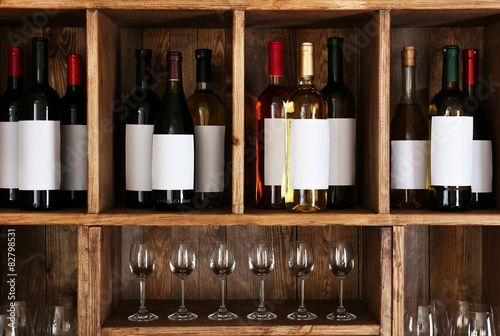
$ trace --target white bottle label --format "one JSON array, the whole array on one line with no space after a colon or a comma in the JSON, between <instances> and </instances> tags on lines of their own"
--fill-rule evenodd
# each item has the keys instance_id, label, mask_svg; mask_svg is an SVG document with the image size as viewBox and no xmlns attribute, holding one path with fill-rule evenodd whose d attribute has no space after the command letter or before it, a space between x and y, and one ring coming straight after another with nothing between
<instances>
[{"instance_id":1,"label":"white bottle label","mask_svg":"<svg viewBox=\"0 0 500 336\"><path fill-rule=\"evenodd\" d=\"M330 142L329 185L336 186L349 186L355 184L355 169L356 127L356 119L352 118L328 118L330 130Z\"/></svg>"},{"instance_id":2,"label":"white bottle label","mask_svg":"<svg viewBox=\"0 0 500 336\"><path fill-rule=\"evenodd\" d=\"M309 190L316 189L321 190L328 189L329 171L329 124L327 119L292 119L290 125L290 187L293 189L304 189Z\"/></svg>"},{"instance_id":3,"label":"white bottle label","mask_svg":"<svg viewBox=\"0 0 500 336\"><path fill-rule=\"evenodd\" d=\"M152 190L194 190L194 139L193 135L175 134L154 134L153 138L152 163Z\"/></svg>"},{"instance_id":4,"label":"white bottle label","mask_svg":"<svg viewBox=\"0 0 500 336\"><path fill-rule=\"evenodd\" d=\"M19 126L18 122L0 122L0 188L11 188L15 189L19 187L19 133Z\"/></svg>"},{"instance_id":5,"label":"white bottle label","mask_svg":"<svg viewBox=\"0 0 500 336\"><path fill-rule=\"evenodd\" d=\"M137 125L127 124L125 132L125 156L126 190L133 191L152 191L152 146L154 125Z\"/></svg>"},{"instance_id":6,"label":"white bottle label","mask_svg":"<svg viewBox=\"0 0 500 336\"><path fill-rule=\"evenodd\" d=\"M279 186L283 185L285 172L286 148L286 119L282 118L264 118L264 185L269 186Z\"/></svg>"},{"instance_id":7,"label":"white bottle label","mask_svg":"<svg viewBox=\"0 0 500 336\"><path fill-rule=\"evenodd\" d=\"M195 149L196 153L195 168L195 192L222 192L224 189L224 150L225 126L211 125L199 125L195 127Z\"/></svg>"},{"instance_id":8,"label":"white bottle label","mask_svg":"<svg viewBox=\"0 0 500 336\"><path fill-rule=\"evenodd\" d=\"M472 180L472 159L473 117L468 117L432 116L431 123L431 185L436 186L471 186Z\"/></svg>"},{"instance_id":9,"label":"white bottle label","mask_svg":"<svg viewBox=\"0 0 500 336\"><path fill-rule=\"evenodd\" d=\"M61 190L87 190L87 125L61 125L61 131L62 175Z\"/></svg>"},{"instance_id":10,"label":"white bottle label","mask_svg":"<svg viewBox=\"0 0 500 336\"><path fill-rule=\"evenodd\" d=\"M474 140L473 143L473 154L472 181L472 192L481 193L488 193L492 192L492 178L493 174L492 153L492 141Z\"/></svg>"},{"instance_id":11,"label":"white bottle label","mask_svg":"<svg viewBox=\"0 0 500 336\"><path fill-rule=\"evenodd\" d=\"M60 143L60 121L53 121L39 120L31 121L19 121L19 190L59 190L61 186L61 166Z\"/></svg>"},{"instance_id":12,"label":"white bottle label","mask_svg":"<svg viewBox=\"0 0 500 336\"><path fill-rule=\"evenodd\" d=\"M425 140L393 140L391 143L391 189L427 189L427 175L429 160L429 141Z\"/></svg>"}]
</instances>

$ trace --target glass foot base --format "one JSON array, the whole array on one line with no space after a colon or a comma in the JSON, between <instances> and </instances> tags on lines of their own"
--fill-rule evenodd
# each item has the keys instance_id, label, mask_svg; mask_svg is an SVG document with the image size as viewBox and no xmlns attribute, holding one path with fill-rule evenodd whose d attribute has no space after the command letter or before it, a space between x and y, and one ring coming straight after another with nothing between
<instances>
[{"instance_id":1,"label":"glass foot base","mask_svg":"<svg viewBox=\"0 0 500 336\"><path fill-rule=\"evenodd\" d=\"M353 314L346 311L344 312L334 312L327 315L326 318L330 320L337 321L351 321L356 319L358 317L357 316Z\"/></svg>"},{"instance_id":2,"label":"glass foot base","mask_svg":"<svg viewBox=\"0 0 500 336\"><path fill-rule=\"evenodd\" d=\"M265 320L272 320L277 318L277 315L271 312L267 311L259 312L260 311L256 311L247 315L247 318L251 320L260 320L258 321Z\"/></svg>"},{"instance_id":3,"label":"glass foot base","mask_svg":"<svg viewBox=\"0 0 500 336\"><path fill-rule=\"evenodd\" d=\"M313 320L317 318L317 315L306 310L302 312L296 311L287 315L287 318L291 320Z\"/></svg>"},{"instance_id":4,"label":"glass foot base","mask_svg":"<svg viewBox=\"0 0 500 336\"><path fill-rule=\"evenodd\" d=\"M220 320L218 321L225 320L233 320L238 318L238 315L229 311L222 312L218 311L216 312L211 314L207 317L211 320Z\"/></svg>"},{"instance_id":5,"label":"glass foot base","mask_svg":"<svg viewBox=\"0 0 500 336\"><path fill-rule=\"evenodd\" d=\"M176 321L185 321L194 320L198 318L198 315L190 312L186 310L182 311L178 311L168 316L168 319Z\"/></svg>"},{"instance_id":6,"label":"glass foot base","mask_svg":"<svg viewBox=\"0 0 500 336\"><path fill-rule=\"evenodd\" d=\"M143 312L140 311L128 317L128 320L134 322L149 322L154 321L158 319L158 316L154 314L147 311Z\"/></svg>"}]
</instances>

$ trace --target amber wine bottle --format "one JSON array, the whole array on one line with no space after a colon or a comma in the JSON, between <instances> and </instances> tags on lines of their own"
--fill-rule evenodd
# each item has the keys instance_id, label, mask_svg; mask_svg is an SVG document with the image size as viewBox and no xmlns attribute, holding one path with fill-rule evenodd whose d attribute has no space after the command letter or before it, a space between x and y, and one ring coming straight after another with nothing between
<instances>
[{"instance_id":1,"label":"amber wine bottle","mask_svg":"<svg viewBox=\"0 0 500 336\"><path fill-rule=\"evenodd\" d=\"M402 86L402 94L400 102L397 107L391 123L391 208L421 208L427 205L428 193L427 177L428 173L429 156L428 127L415 96L415 47L409 45L403 49Z\"/></svg>"},{"instance_id":2,"label":"amber wine bottle","mask_svg":"<svg viewBox=\"0 0 500 336\"><path fill-rule=\"evenodd\" d=\"M256 132L257 136L256 147L256 203L259 208L284 208L284 200L282 186L284 182L285 169L286 139L285 129L286 125L285 117L286 103L289 97L289 93L284 88L282 82L284 74L283 59L284 43L279 41L271 41L268 46L269 56L269 85L261 94L258 99L256 106L257 113Z\"/></svg>"},{"instance_id":3,"label":"amber wine bottle","mask_svg":"<svg viewBox=\"0 0 500 336\"><path fill-rule=\"evenodd\" d=\"M333 37L328 39L328 82L321 92L324 96L328 105L328 118L330 130L330 139L329 186L327 196L327 207L333 209L339 209L350 208L354 205L355 165L356 131L356 124L354 104L354 96L344 83L343 68L343 39L339 37Z\"/></svg>"},{"instance_id":4,"label":"amber wine bottle","mask_svg":"<svg viewBox=\"0 0 500 336\"><path fill-rule=\"evenodd\" d=\"M429 107L431 151L431 163L429 195L429 206L431 210L446 211L465 211L470 209L472 174L472 157L473 123L472 113L464 108L464 97L459 88L459 47L454 45L443 47L443 60L442 89L432 100Z\"/></svg>"},{"instance_id":5,"label":"amber wine bottle","mask_svg":"<svg viewBox=\"0 0 500 336\"><path fill-rule=\"evenodd\" d=\"M214 93L211 86L212 78L211 64L212 52L210 49L196 49L195 54L197 65L196 80L197 84L196 91L188 98L187 103L189 107L194 124L195 136L195 192L193 204L197 209L208 208L214 208L222 206L224 201L224 150L225 128L225 109L221 99Z\"/></svg>"},{"instance_id":6,"label":"amber wine bottle","mask_svg":"<svg viewBox=\"0 0 500 336\"><path fill-rule=\"evenodd\" d=\"M329 180L329 126L327 118L327 103L322 94L315 88L313 60L313 43L305 42L300 45L299 81L298 87L291 95L287 104L286 115L287 126L286 131L287 140L286 165L285 203L288 210L298 212L316 212L326 209L328 184Z\"/></svg>"},{"instance_id":7,"label":"amber wine bottle","mask_svg":"<svg viewBox=\"0 0 500 336\"><path fill-rule=\"evenodd\" d=\"M465 97L464 104L464 108L473 115L473 148L471 198L471 208L487 208L493 206L492 179L493 172L492 155L492 137L477 92L477 72L478 66L479 50L475 49L467 49L463 51L463 90Z\"/></svg>"}]
</instances>

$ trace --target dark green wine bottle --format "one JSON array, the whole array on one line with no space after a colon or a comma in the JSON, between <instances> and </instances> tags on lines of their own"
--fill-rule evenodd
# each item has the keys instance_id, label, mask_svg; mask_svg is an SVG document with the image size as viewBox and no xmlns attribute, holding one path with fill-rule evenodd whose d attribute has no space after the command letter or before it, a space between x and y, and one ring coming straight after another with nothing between
<instances>
[{"instance_id":1,"label":"dark green wine bottle","mask_svg":"<svg viewBox=\"0 0 500 336\"><path fill-rule=\"evenodd\" d=\"M355 183L355 158L356 136L356 120L353 95L344 83L343 68L343 38L336 37L328 38L328 80L327 84L321 91L327 102L328 106L328 116L330 128L330 159L329 188L327 194L327 207L331 209L337 209L350 208L354 205Z\"/></svg>"},{"instance_id":2,"label":"dark green wine bottle","mask_svg":"<svg viewBox=\"0 0 500 336\"><path fill-rule=\"evenodd\" d=\"M154 126L152 158L152 177L153 203L156 210L177 211L193 210L194 182L194 124L186 100L183 89L181 70L182 54L178 52L168 52L167 57L167 80L165 92Z\"/></svg>"}]
</instances>

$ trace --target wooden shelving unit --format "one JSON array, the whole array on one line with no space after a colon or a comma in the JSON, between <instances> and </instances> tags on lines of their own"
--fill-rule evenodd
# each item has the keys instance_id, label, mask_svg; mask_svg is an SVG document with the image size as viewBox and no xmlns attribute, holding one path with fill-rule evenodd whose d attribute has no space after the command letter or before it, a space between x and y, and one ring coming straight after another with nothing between
<instances>
[{"instance_id":1,"label":"wooden shelving unit","mask_svg":"<svg viewBox=\"0 0 500 336\"><path fill-rule=\"evenodd\" d=\"M62 296L71 298L78 307L79 335L256 334L403 335L405 302L410 298L446 298L448 304L461 295L482 296L491 304L500 305L500 273L496 264L500 256L500 209L496 208L465 213L438 213L427 211L391 211L389 200L390 140L389 127L392 113L400 95L400 50L411 43L417 47L417 94L423 110L440 85L440 47L452 43L481 49L480 72L484 80L485 106L494 131L499 131L500 34L500 3L491 0L430 2L426 0L406 1L381 0L365 1L286 0L282 2L229 0L192 1L84 0L3 0L0 5L0 74L6 74L6 49L17 41L25 48L25 86L30 86L30 37L43 35L49 38L51 85L62 95L65 90L65 55L80 52L87 61L89 184L88 209L73 209L39 213L0 209L0 232L14 226L23 239L20 267L29 279L19 284L27 296L49 302ZM308 40L315 44L316 83L321 89L326 83L326 38L340 35L346 40L346 82L355 95L357 114L357 204L354 209L313 214L300 214L255 209L251 201L254 133L253 106L267 82L266 44L273 38L285 41L285 85L290 91L296 86L297 43ZM223 209L177 213L124 209L121 197L124 177L120 104L134 86L134 48L154 49L153 62L164 69L166 51L177 49L184 54L183 73L185 94L190 95L194 88L194 50L200 46L214 49L214 89L226 104L226 128L231 132L226 141L227 205ZM249 243L257 239L270 239L276 248L277 268L266 281L266 297L275 305L278 321L253 324L245 318L258 294L256 278L246 267ZM134 239L147 239L157 247L157 269L148 282L147 296L151 310L161 315L158 323L135 325L125 318L136 310L138 286L127 267L128 246ZM339 239L349 240L355 247L355 268L346 280L345 295L360 318L351 324L335 324L323 318L336 305L338 284L328 269L325 257L328 242ZM177 239L190 239L199 249L197 270L187 280L186 287L192 310L201 314L195 323L175 324L165 317L176 308L180 285L168 270L169 246ZM306 301L312 311L314 307L321 316L313 324L287 321L286 314L294 309L298 293L297 283L286 267L288 246L293 239L307 239L315 244L316 268L306 281ZM205 316L216 308L220 294L218 279L210 273L207 257L212 241L227 239L236 244L237 266L228 283L227 296L240 319L227 324L210 322ZM160 70L155 90L161 97L165 84ZM499 176L498 149L495 153L495 176ZM495 148L500 148L500 138L495 135ZM2 246L0 268L5 260ZM496 190L500 190L500 179L496 178ZM6 90L2 79L0 89Z\"/></svg>"}]
</instances>

